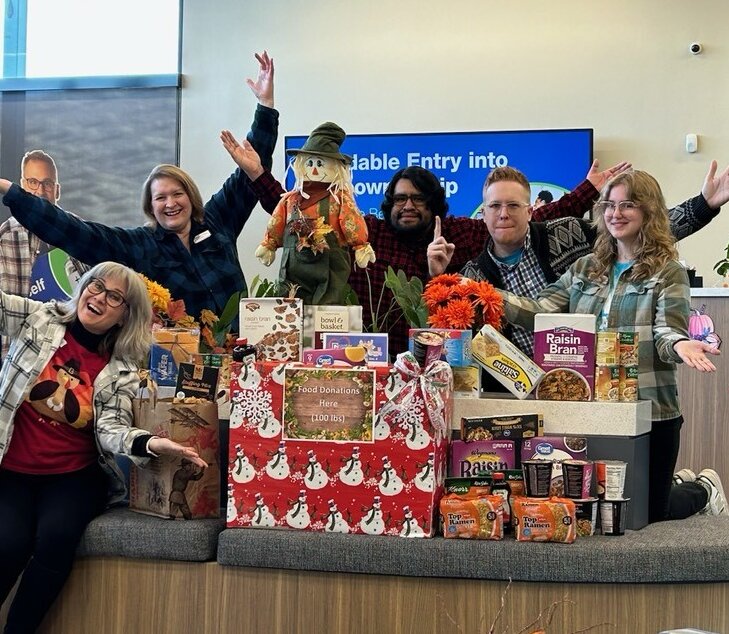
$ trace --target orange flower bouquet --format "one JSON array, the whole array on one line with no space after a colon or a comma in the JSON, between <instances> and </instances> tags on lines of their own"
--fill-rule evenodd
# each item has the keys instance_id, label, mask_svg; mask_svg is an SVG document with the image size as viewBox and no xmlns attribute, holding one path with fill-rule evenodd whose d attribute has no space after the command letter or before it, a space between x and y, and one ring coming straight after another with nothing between
<instances>
[{"instance_id":1,"label":"orange flower bouquet","mask_svg":"<svg viewBox=\"0 0 729 634\"><path fill-rule=\"evenodd\" d=\"M423 295L428 312L428 324L435 328L455 329L460 330L472 329L477 332L484 324L488 324L500 331L504 313L503 300L499 292L488 281L476 281L457 274L443 274L433 278L426 284Z\"/></svg>"},{"instance_id":2,"label":"orange flower bouquet","mask_svg":"<svg viewBox=\"0 0 729 634\"><path fill-rule=\"evenodd\" d=\"M137 274L144 281L152 307L153 315L153 328L158 327L167 327L196 328L198 325L194 318L186 313L184 300L173 300L170 291L163 286L141 274Z\"/></svg>"}]
</instances>

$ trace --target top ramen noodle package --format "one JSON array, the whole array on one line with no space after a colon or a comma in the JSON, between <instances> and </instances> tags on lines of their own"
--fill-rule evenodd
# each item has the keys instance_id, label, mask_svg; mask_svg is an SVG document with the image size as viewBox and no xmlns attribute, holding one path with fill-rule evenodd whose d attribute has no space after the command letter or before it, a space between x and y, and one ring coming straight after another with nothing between
<instances>
[{"instance_id":1,"label":"top ramen noodle package","mask_svg":"<svg viewBox=\"0 0 729 634\"><path fill-rule=\"evenodd\" d=\"M552 400L587 401L592 400L594 384L596 316L589 314L540 313L535 316L534 337L534 361L546 372L537 387L537 399Z\"/></svg>"},{"instance_id":2,"label":"top ramen noodle package","mask_svg":"<svg viewBox=\"0 0 729 634\"><path fill-rule=\"evenodd\" d=\"M447 538L457 538L498 540L502 539L504 534L503 521L503 499L497 495L482 495L474 497L464 497L454 494L444 495L440 502L440 511L443 524L443 535Z\"/></svg>"},{"instance_id":3,"label":"top ramen noodle package","mask_svg":"<svg viewBox=\"0 0 729 634\"><path fill-rule=\"evenodd\" d=\"M511 504L513 520L516 528L516 540L523 541L573 543L576 538L576 511L574 502L566 498L553 497L549 499L541 499L520 497L512 499Z\"/></svg>"}]
</instances>

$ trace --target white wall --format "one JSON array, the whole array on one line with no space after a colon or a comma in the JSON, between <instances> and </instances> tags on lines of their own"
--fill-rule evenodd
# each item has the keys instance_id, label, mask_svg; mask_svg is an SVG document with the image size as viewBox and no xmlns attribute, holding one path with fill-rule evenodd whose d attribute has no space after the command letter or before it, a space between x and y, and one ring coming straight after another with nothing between
<instances>
[{"instance_id":1,"label":"white wall","mask_svg":"<svg viewBox=\"0 0 729 634\"><path fill-rule=\"evenodd\" d=\"M274 175L283 177L283 135L306 134L324 120L335 120L349 133L443 131L591 127L595 129L595 155L605 167L625 158L659 178L670 207L699 191L710 160L716 158L722 168L729 165L729 3L724 0L614 0L610 2L524 0L510 3L487 0L453 0L449 2L325 0L309 3L278 0L186 0L184 4L181 165L195 177L205 197L216 190L232 166L218 139L220 129L229 128L242 137L248 129L255 102L244 81L257 69L252 53L267 48L276 62L276 106L281 112L280 142L274 157ZM696 267L708 286L719 280L711 270L729 240L729 205L708 229L680 243L681 257ZM249 280L258 272L274 278L278 265L266 271L251 255L265 228L266 215L259 207L238 242L243 267ZM685 134L699 134L699 152L691 155L684 151ZM705 45L703 55L689 55L688 46L695 40Z\"/></svg>"}]
</instances>

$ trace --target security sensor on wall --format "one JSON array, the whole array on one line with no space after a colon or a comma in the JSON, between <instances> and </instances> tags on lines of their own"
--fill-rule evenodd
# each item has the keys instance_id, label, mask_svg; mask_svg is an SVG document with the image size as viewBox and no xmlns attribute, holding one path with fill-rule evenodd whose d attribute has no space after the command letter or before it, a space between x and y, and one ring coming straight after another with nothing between
<instances>
[{"instance_id":1,"label":"security sensor on wall","mask_svg":"<svg viewBox=\"0 0 729 634\"><path fill-rule=\"evenodd\" d=\"M698 150L698 136L695 134L687 134L685 139L686 143L686 151L689 153L696 153Z\"/></svg>"},{"instance_id":2,"label":"security sensor on wall","mask_svg":"<svg viewBox=\"0 0 729 634\"><path fill-rule=\"evenodd\" d=\"M702 53L703 52L703 48L702 44L697 42L694 42L690 44L689 49L690 53L694 55L698 55Z\"/></svg>"}]
</instances>

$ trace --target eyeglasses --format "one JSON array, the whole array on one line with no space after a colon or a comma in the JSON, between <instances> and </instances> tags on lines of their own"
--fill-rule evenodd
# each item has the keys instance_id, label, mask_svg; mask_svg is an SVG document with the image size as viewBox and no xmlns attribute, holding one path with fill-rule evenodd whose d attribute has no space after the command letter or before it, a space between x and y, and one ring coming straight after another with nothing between
<instances>
[{"instance_id":1,"label":"eyeglasses","mask_svg":"<svg viewBox=\"0 0 729 634\"><path fill-rule=\"evenodd\" d=\"M120 293L118 291L107 289L102 281L97 278L92 278L86 288L92 295L96 296L101 294L105 294L105 301L110 307L115 308L124 304L128 304L124 296Z\"/></svg>"},{"instance_id":2,"label":"eyeglasses","mask_svg":"<svg viewBox=\"0 0 729 634\"><path fill-rule=\"evenodd\" d=\"M504 207L509 215L517 212L521 209L529 206L529 203L521 203L514 201L505 202L503 203L497 201L482 205L482 209L485 213L487 211L496 214Z\"/></svg>"},{"instance_id":3,"label":"eyeglasses","mask_svg":"<svg viewBox=\"0 0 729 634\"><path fill-rule=\"evenodd\" d=\"M39 187L42 187L45 191L49 192L53 191L56 186L56 182L50 179L40 180L33 178L23 178L23 179L30 190L37 191Z\"/></svg>"},{"instance_id":4,"label":"eyeglasses","mask_svg":"<svg viewBox=\"0 0 729 634\"><path fill-rule=\"evenodd\" d=\"M427 201L427 197L422 194L395 194L392 198L394 206L399 207L404 206L409 199L415 207L421 207L425 205Z\"/></svg>"},{"instance_id":5,"label":"eyeglasses","mask_svg":"<svg viewBox=\"0 0 729 634\"><path fill-rule=\"evenodd\" d=\"M622 213L629 213L638 209L639 207L634 201L627 200L617 202L611 201L601 201L596 204L596 209L602 213L609 213L613 214L617 208Z\"/></svg>"}]
</instances>

